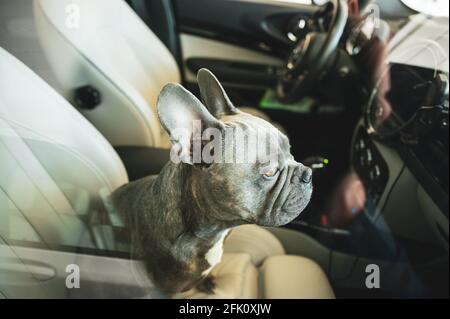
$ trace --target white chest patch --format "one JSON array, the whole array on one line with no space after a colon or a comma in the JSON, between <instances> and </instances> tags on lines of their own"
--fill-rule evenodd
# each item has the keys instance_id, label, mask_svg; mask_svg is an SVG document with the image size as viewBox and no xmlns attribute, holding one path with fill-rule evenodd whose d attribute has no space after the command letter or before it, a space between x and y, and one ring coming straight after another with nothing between
<instances>
[{"instance_id":1,"label":"white chest patch","mask_svg":"<svg viewBox=\"0 0 450 319\"><path fill-rule=\"evenodd\" d=\"M210 266L210 268L209 268L202 273L203 275L207 275L215 265L216 265L221 261L223 253L223 243L226 236L229 232L231 230L225 230L220 234L220 238L219 239L209 250L205 255L205 257Z\"/></svg>"}]
</instances>

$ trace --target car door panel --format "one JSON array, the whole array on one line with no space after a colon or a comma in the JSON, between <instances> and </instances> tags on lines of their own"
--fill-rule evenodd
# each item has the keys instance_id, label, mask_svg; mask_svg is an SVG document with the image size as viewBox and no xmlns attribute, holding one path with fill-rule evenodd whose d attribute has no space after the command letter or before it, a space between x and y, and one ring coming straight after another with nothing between
<instances>
[{"instance_id":1,"label":"car door panel","mask_svg":"<svg viewBox=\"0 0 450 319\"><path fill-rule=\"evenodd\" d=\"M17 251L0 238L0 288L6 298L48 298L47 292L40 286L39 276L34 275L37 269L29 268L28 265L33 263L28 260L28 262L24 262L23 258L21 258Z\"/></svg>"},{"instance_id":2,"label":"car door panel","mask_svg":"<svg viewBox=\"0 0 450 319\"><path fill-rule=\"evenodd\" d=\"M199 69L203 67L209 68L213 72L223 81L227 84L246 84L250 86L265 86L274 80L275 68L282 65L282 60L271 55L226 43L188 34L181 34L181 41L185 79L187 82L196 82L196 74Z\"/></svg>"},{"instance_id":3,"label":"car door panel","mask_svg":"<svg viewBox=\"0 0 450 319\"><path fill-rule=\"evenodd\" d=\"M306 18L314 12L315 6L303 4L309 2L305 0L293 1L239 0L175 0L175 7L177 20L180 32L193 34L235 44L241 46L282 56L285 49L292 45L287 36L283 36L283 31L289 24L292 18Z\"/></svg>"},{"instance_id":4,"label":"car door panel","mask_svg":"<svg viewBox=\"0 0 450 319\"><path fill-rule=\"evenodd\" d=\"M180 36L183 69L187 82L195 82L195 72L202 67L210 68L227 86L244 87L272 87L276 79L276 68L281 66L289 50L295 42L288 35L290 26L308 17L314 12L315 8L308 0L292 1L260 0L175 0L174 4Z\"/></svg>"},{"instance_id":5,"label":"car door panel","mask_svg":"<svg viewBox=\"0 0 450 319\"><path fill-rule=\"evenodd\" d=\"M46 298L52 299L68 298L72 299L83 298L156 298L161 297L150 282L143 275L143 269L140 262L126 258L120 258L105 256L98 256L79 253L9 245L0 241L0 288L6 298ZM68 265L76 265L79 270L79 287L67 287L67 277L73 273L72 268L68 269Z\"/></svg>"}]
</instances>

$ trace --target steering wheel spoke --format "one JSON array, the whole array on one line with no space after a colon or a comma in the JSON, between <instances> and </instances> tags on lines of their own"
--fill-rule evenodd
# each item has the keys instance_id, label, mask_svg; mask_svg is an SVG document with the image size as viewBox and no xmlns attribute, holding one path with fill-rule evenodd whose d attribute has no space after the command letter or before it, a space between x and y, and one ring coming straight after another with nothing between
<instances>
[{"instance_id":1,"label":"steering wheel spoke","mask_svg":"<svg viewBox=\"0 0 450 319\"><path fill-rule=\"evenodd\" d=\"M325 19L331 15L329 26L326 31L320 30L310 31L295 47L289 57L278 81L277 88L277 95L280 101L287 103L293 102L306 95L324 72L338 47L341 38L348 18L348 7L345 0L331 0L317 11L308 22L308 25L313 24L322 24L321 29L325 29L325 22L317 23L319 19Z\"/></svg>"}]
</instances>

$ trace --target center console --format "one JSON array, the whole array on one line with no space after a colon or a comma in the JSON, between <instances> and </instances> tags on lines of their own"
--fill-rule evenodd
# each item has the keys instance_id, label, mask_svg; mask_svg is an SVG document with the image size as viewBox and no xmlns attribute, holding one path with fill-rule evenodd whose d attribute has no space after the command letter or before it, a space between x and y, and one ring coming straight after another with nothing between
<instances>
[{"instance_id":1,"label":"center console","mask_svg":"<svg viewBox=\"0 0 450 319\"><path fill-rule=\"evenodd\" d=\"M353 144L352 159L352 165L355 171L363 183L366 192L367 200L370 201L377 206L385 189L389 178L389 171L388 166L379 151L376 147L373 142L364 129L360 127L357 133Z\"/></svg>"}]
</instances>

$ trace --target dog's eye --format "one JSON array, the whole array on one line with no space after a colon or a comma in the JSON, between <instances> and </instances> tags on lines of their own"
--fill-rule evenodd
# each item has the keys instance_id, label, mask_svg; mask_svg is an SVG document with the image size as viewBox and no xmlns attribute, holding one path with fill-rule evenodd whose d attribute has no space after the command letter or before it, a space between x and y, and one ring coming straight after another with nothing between
<instances>
[{"instance_id":1,"label":"dog's eye","mask_svg":"<svg viewBox=\"0 0 450 319\"><path fill-rule=\"evenodd\" d=\"M279 169L273 168L270 169L263 173L263 176L267 178L271 178L275 176L277 174L278 170Z\"/></svg>"}]
</instances>

